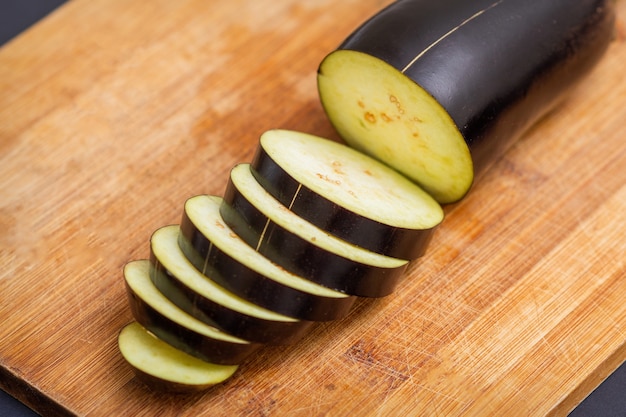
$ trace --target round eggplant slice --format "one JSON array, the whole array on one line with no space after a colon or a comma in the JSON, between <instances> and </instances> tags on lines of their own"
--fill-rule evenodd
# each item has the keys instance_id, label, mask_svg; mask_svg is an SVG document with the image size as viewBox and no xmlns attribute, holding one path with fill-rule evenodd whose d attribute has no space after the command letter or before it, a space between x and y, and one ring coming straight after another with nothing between
<instances>
[{"instance_id":1,"label":"round eggplant slice","mask_svg":"<svg viewBox=\"0 0 626 417\"><path fill-rule=\"evenodd\" d=\"M408 261L390 257L367 250L338 238L324 231L292 212L267 192L252 175L249 164L241 164L233 168L220 211L225 222L243 239L257 251L291 272L320 284L352 295L366 297L381 297L391 294L405 271Z\"/></svg>"},{"instance_id":2,"label":"round eggplant slice","mask_svg":"<svg viewBox=\"0 0 626 417\"><path fill-rule=\"evenodd\" d=\"M333 52L321 62L318 72L318 86L321 102L330 120L342 138L350 145L373 156L400 171L419 184L442 204L458 201L467 193L475 178L508 149L520 135L559 103L567 92L589 72L600 59L613 38L615 18L615 0L577 0L574 8L571 0L531 2L524 0L442 0L438 1L404 0L394 2L361 25Z\"/></svg>"},{"instance_id":3,"label":"round eggplant slice","mask_svg":"<svg viewBox=\"0 0 626 417\"><path fill-rule=\"evenodd\" d=\"M136 322L132 322L121 329L118 338L118 347L125 360L130 364L138 379L153 389L166 392L194 392L204 390L214 385L222 383L233 375L238 368L238 365L222 365L206 362L173 347L160 339Z\"/></svg>"},{"instance_id":4,"label":"round eggplant slice","mask_svg":"<svg viewBox=\"0 0 626 417\"><path fill-rule=\"evenodd\" d=\"M187 200L181 225L179 244L184 254L200 271L228 290L253 303L278 313L305 320L320 321L339 319L347 315L355 301L356 297L325 287L291 273L274 263L251 247L226 224L220 214L220 209L223 199L215 196L199 195Z\"/></svg>"},{"instance_id":5,"label":"round eggplant slice","mask_svg":"<svg viewBox=\"0 0 626 417\"><path fill-rule=\"evenodd\" d=\"M138 260L127 263L124 268L124 276L130 307L136 321L160 339L176 348L205 361L217 364L232 365L240 363L261 346L230 335L193 317L176 306L156 288L150 278L150 262L146 260Z\"/></svg>"},{"instance_id":6,"label":"round eggplant slice","mask_svg":"<svg viewBox=\"0 0 626 417\"><path fill-rule=\"evenodd\" d=\"M153 233L151 240L151 266L150 277L157 288L169 299L180 308L198 319L236 337L253 342L271 344L290 344L304 336L313 322L300 320L265 309L246 300L225 289L196 269L186 257L179 247L178 240L180 230L178 225L164 226Z\"/></svg>"},{"instance_id":7,"label":"round eggplant slice","mask_svg":"<svg viewBox=\"0 0 626 417\"><path fill-rule=\"evenodd\" d=\"M376 160L343 144L304 133L284 130L271 130L264 133L251 166L253 174L267 191L296 214L335 236L372 251L400 259L412 260L423 255L434 232L443 219L443 209L435 200L417 185L396 171Z\"/></svg>"}]
</instances>

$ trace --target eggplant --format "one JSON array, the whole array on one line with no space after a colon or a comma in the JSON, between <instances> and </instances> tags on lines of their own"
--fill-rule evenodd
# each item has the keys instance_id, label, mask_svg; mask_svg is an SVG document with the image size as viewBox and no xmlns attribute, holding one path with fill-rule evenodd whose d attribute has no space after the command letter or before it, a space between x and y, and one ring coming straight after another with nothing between
<instances>
[{"instance_id":1,"label":"eggplant","mask_svg":"<svg viewBox=\"0 0 626 417\"><path fill-rule=\"evenodd\" d=\"M160 339L176 348L205 361L217 364L230 365L239 364L261 346L230 335L193 317L179 308L160 292L154 285L150 277L150 262L146 260L138 260L127 263L124 268L125 285L131 310L136 321Z\"/></svg>"},{"instance_id":2,"label":"eggplant","mask_svg":"<svg viewBox=\"0 0 626 417\"><path fill-rule=\"evenodd\" d=\"M220 286L196 269L185 256L179 247L178 240L180 229L178 225L160 227L151 237L151 251L150 258L151 264L150 277L157 288L169 299L180 308L199 320L216 327L236 337L253 342L278 345L295 343L307 333L313 322L300 320L265 309L239 297Z\"/></svg>"},{"instance_id":3,"label":"eggplant","mask_svg":"<svg viewBox=\"0 0 626 417\"><path fill-rule=\"evenodd\" d=\"M413 180L443 204L456 202L466 195L477 176L508 149L521 134L560 103L569 89L586 76L602 56L613 38L615 15L614 0L547 0L535 2L524 0L399 0L389 5L360 26L320 63L317 77L320 99L328 117L342 138L351 146L377 158Z\"/></svg>"},{"instance_id":4,"label":"eggplant","mask_svg":"<svg viewBox=\"0 0 626 417\"><path fill-rule=\"evenodd\" d=\"M434 199L418 186L396 171L372 158L341 143L300 132L275 129L263 133L251 165L252 174L268 192L293 212L325 231L349 242L375 252L401 259L413 260L424 254L437 227L443 219L443 209Z\"/></svg>"},{"instance_id":5,"label":"eggplant","mask_svg":"<svg viewBox=\"0 0 626 417\"><path fill-rule=\"evenodd\" d=\"M170 393L184 393L200 391L223 382L232 376L238 370L238 365L222 365L206 362L173 347L155 336L137 322L131 322L122 328L118 335L118 347L123 357L132 368L138 379L154 390L163 391Z\"/></svg>"},{"instance_id":6,"label":"eggplant","mask_svg":"<svg viewBox=\"0 0 626 417\"><path fill-rule=\"evenodd\" d=\"M152 234L149 261L130 262L125 268L127 291L135 321L119 332L119 350L141 379L155 388L176 391L203 389L233 376L239 362L261 344L291 344L301 339L315 322L346 317L358 296L376 297L391 294L408 262L423 256L444 215L442 205L457 202L466 195L480 174L532 125L559 105L569 90L592 70L612 42L615 20L614 0L545 0L537 3L524 0L397 0L365 22L319 64L317 78L319 96L326 115L346 144L303 133L273 129L262 134L252 163L234 167L224 198L202 195L187 200L180 225L163 226Z\"/></svg>"},{"instance_id":7,"label":"eggplant","mask_svg":"<svg viewBox=\"0 0 626 417\"><path fill-rule=\"evenodd\" d=\"M322 230L295 214L268 193L258 182L252 174L249 164L240 164L232 169L220 211L222 217L231 229L257 251L289 271L327 287L360 297L382 297L392 293L407 267L408 261L377 254L342 240Z\"/></svg>"},{"instance_id":8,"label":"eggplant","mask_svg":"<svg viewBox=\"0 0 626 417\"><path fill-rule=\"evenodd\" d=\"M220 207L224 201L221 197L204 195L199 195L186 200L180 228L179 245L186 256L199 270L207 275L219 285L250 302L278 313L303 320L318 321L327 321L345 317L350 311L357 297L325 287L289 272L253 249L225 223L220 214Z\"/></svg>"}]
</instances>

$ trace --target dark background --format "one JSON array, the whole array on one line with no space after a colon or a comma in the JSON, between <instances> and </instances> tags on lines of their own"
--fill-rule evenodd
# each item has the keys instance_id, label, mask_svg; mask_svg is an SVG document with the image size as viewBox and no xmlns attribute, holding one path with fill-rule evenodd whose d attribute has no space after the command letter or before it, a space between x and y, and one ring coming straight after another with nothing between
<instances>
[{"instance_id":1,"label":"dark background","mask_svg":"<svg viewBox=\"0 0 626 417\"><path fill-rule=\"evenodd\" d=\"M622 366L572 412L569 417L626 417L626 364L622 364ZM0 47L25 30L49 13L65 2L65 0L0 0ZM34 417L38 415L0 389L0 417Z\"/></svg>"}]
</instances>

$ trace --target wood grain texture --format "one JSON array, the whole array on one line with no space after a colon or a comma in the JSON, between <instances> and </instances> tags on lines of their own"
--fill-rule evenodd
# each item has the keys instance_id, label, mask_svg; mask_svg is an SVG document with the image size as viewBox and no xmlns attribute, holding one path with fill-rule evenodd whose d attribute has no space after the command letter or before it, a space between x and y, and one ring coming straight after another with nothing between
<instances>
[{"instance_id":1,"label":"wood grain texture","mask_svg":"<svg viewBox=\"0 0 626 417\"><path fill-rule=\"evenodd\" d=\"M447 217L423 259L413 264L396 294L380 300L361 300L347 319L317 326L306 339L294 346L264 349L247 362L230 381L206 393L190 396L170 396L151 392L135 380L116 349L116 333L131 319L120 270L126 261L148 257L148 237L158 226L179 222L185 199L198 193L222 194L232 165L250 160L261 132L278 126L336 138L319 105L314 75L320 60L360 23L389 2L372 0L256 2L73 0L0 50L0 385L41 412L87 415L355 415L505 415L565 415L626 358L626 157L625 2L620 0L616 40L599 66L559 109L544 119L482 177L465 201L447 209Z\"/></svg>"}]
</instances>

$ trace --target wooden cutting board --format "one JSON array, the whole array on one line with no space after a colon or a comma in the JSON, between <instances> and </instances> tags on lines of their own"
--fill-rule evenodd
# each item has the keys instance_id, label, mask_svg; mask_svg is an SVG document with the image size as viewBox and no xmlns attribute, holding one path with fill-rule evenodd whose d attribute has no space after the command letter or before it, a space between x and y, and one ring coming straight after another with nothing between
<instances>
[{"instance_id":1,"label":"wooden cutting board","mask_svg":"<svg viewBox=\"0 0 626 417\"><path fill-rule=\"evenodd\" d=\"M93 415L272 415L281 416L346 415L538 415L567 413L626 358L626 82L625 1L620 0L616 40L599 66L561 107L524 136L479 182L463 202L447 209L447 217L424 258L413 264L396 294L380 300L361 300L346 320L318 325L307 338L294 346L262 349L225 384L203 394L184 396L156 394L137 382L117 351L116 334L131 318L120 272L126 261L148 257L148 238L156 228L179 221L185 199L195 194L223 194L229 169L236 163L250 161L260 133L271 128L288 128L336 138L318 102L315 77L319 61L361 22L387 4L388 0L183 1L73 0L0 51L0 386L42 413Z\"/></svg>"}]
</instances>

